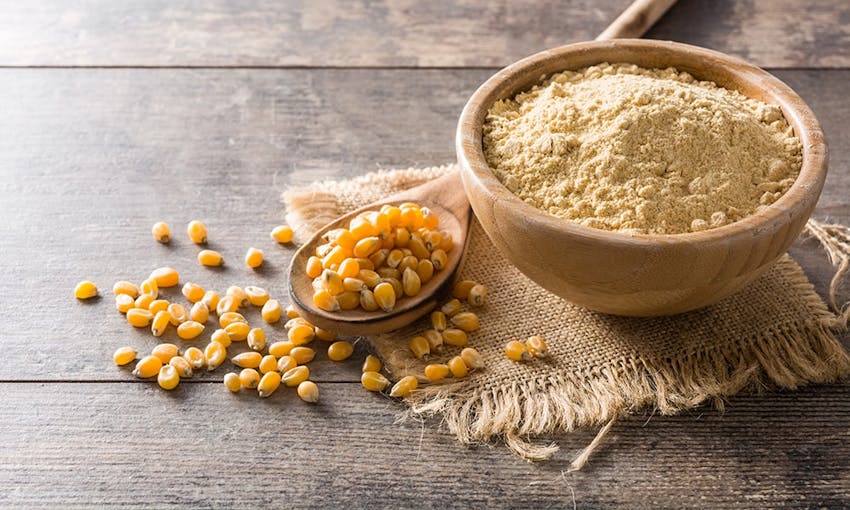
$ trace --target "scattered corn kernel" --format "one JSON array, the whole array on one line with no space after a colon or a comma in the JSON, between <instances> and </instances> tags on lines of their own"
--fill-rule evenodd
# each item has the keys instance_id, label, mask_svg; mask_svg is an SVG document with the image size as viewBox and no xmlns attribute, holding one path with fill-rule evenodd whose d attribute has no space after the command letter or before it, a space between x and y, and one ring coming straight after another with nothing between
<instances>
[{"instance_id":1,"label":"scattered corn kernel","mask_svg":"<svg viewBox=\"0 0 850 510\"><path fill-rule=\"evenodd\" d=\"M184 352L182 357L187 360L193 369L199 369L203 367L206 363L206 358L205 353L196 347L188 347Z\"/></svg>"},{"instance_id":2,"label":"scattered corn kernel","mask_svg":"<svg viewBox=\"0 0 850 510\"><path fill-rule=\"evenodd\" d=\"M481 355L476 349L470 347L466 347L461 351L460 356L469 369L479 369L484 368L485 364Z\"/></svg>"},{"instance_id":3,"label":"scattered corn kernel","mask_svg":"<svg viewBox=\"0 0 850 510\"><path fill-rule=\"evenodd\" d=\"M202 301L199 301L194 304L190 310L189 315L191 320L200 323L204 323L208 320L209 316L209 310L206 304Z\"/></svg>"},{"instance_id":4,"label":"scattered corn kernel","mask_svg":"<svg viewBox=\"0 0 850 510\"><path fill-rule=\"evenodd\" d=\"M255 286L248 286L244 289L248 300L250 304L258 307L262 307L270 298L268 291L262 288Z\"/></svg>"},{"instance_id":5,"label":"scattered corn kernel","mask_svg":"<svg viewBox=\"0 0 850 510\"><path fill-rule=\"evenodd\" d=\"M293 368L299 365L294 358L288 355L285 355L280 357L277 361L277 369L280 373L284 373Z\"/></svg>"},{"instance_id":6,"label":"scattered corn kernel","mask_svg":"<svg viewBox=\"0 0 850 510\"><path fill-rule=\"evenodd\" d=\"M155 300L155 296L151 294L143 293L137 297L134 303L135 308L145 309L149 310L150 306Z\"/></svg>"},{"instance_id":7,"label":"scattered corn kernel","mask_svg":"<svg viewBox=\"0 0 850 510\"><path fill-rule=\"evenodd\" d=\"M130 295L126 294L120 294L115 297L116 308L119 312L124 313L131 309L135 307L135 301Z\"/></svg>"},{"instance_id":8,"label":"scattered corn kernel","mask_svg":"<svg viewBox=\"0 0 850 510\"><path fill-rule=\"evenodd\" d=\"M193 375L193 370L191 364L184 358L180 356L175 356L170 359L168 363L176 369L178 374L182 378L191 378Z\"/></svg>"},{"instance_id":9,"label":"scattered corn kernel","mask_svg":"<svg viewBox=\"0 0 850 510\"><path fill-rule=\"evenodd\" d=\"M281 243L288 243L292 241L294 234L293 229L286 225L281 225L274 228L271 232L271 236L276 242Z\"/></svg>"},{"instance_id":10,"label":"scattered corn kernel","mask_svg":"<svg viewBox=\"0 0 850 510\"><path fill-rule=\"evenodd\" d=\"M463 331L470 332L477 330L480 322L478 317L475 313L469 312L463 312L452 316L450 320L452 324Z\"/></svg>"},{"instance_id":11,"label":"scattered corn kernel","mask_svg":"<svg viewBox=\"0 0 850 510\"><path fill-rule=\"evenodd\" d=\"M459 329L455 329L451 328L445 330L442 332L443 340L445 344L453 346L462 347L466 346L468 342L468 337L465 331Z\"/></svg>"},{"instance_id":12,"label":"scattered corn kernel","mask_svg":"<svg viewBox=\"0 0 850 510\"><path fill-rule=\"evenodd\" d=\"M445 378L449 375L449 367L444 364L430 364L425 367L424 372L425 377L431 382L435 382L441 380Z\"/></svg>"},{"instance_id":13,"label":"scattered corn kernel","mask_svg":"<svg viewBox=\"0 0 850 510\"><path fill-rule=\"evenodd\" d=\"M78 283L75 287L74 292L74 296L78 299L83 300L92 298L98 296L98 290L96 286L92 281L85 280Z\"/></svg>"},{"instance_id":14,"label":"scattered corn kernel","mask_svg":"<svg viewBox=\"0 0 850 510\"><path fill-rule=\"evenodd\" d=\"M382 369L382 364L380 360L375 356L370 354L366 356L366 358L362 367L362 372L378 372Z\"/></svg>"},{"instance_id":15,"label":"scattered corn kernel","mask_svg":"<svg viewBox=\"0 0 850 510\"><path fill-rule=\"evenodd\" d=\"M265 349L266 345L266 335L264 331L260 328L251 328L246 338L248 346L252 349L256 351L261 351Z\"/></svg>"},{"instance_id":16,"label":"scattered corn kernel","mask_svg":"<svg viewBox=\"0 0 850 510\"><path fill-rule=\"evenodd\" d=\"M159 288L167 288L176 286L179 282L179 273L175 269L168 267L161 267L156 269L150 274L149 279L154 280Z\"/></svg>"},{"instance_id":17,"label":"scattered corn kernel","mask_svg":"<svg viewBox=\"0 0 850 510\"><path fill-rule=\"evenodd\" d=\"M415 336L410 340L408 345L411 352L416 358L420 359L429 354L430 352L430 345L428 341L425 337L421 336Z\"/></svg>"},{"instance_id":18,"label":"scattered corn kernel","mask_svg":"<svg viewBox=\"0 0 850 510\"><path fill-rule=\"evenodd\" d=\"M515 361L521 361L526 355L526 346L521 342L516 340L512 340L507 343L505 347L505 353L508 358Z\"/></svg>"},{"instance_id":19,"label":"scattered corn kernel","mask_svg":"<svg viewBox=\"0 0 850 510\"><path fill-rule=\"evenodd\" d=\"M299 324L288 330L288 340L297 346L309 344L315 338L315 331L313 327L303 324Z\"/></svg>"},{"instance_id":20,"label":"scattered corn kernel","mask_svg":"<svg viewBox=\"0 0 850 510\"><path fill-rule=\"evenodd\" d=\"M138 328L147 327L149 326L153 319L153 315L149 310L141 308L134 308L129 310L126 315L127 321L133 326Z\"/></svg>"},{"instance_id":21,"label":"scattered corn kernel","mask_svg":"<svg viewBox=\"0 0 850 510\"><path fill-rule=\"evenodd\" d=\"M164 299L156 299L151 301L147 308L155 317L159 312L167 310L170 303Z\"/></svg>"},{"instance_id":22,"label":"scattered corn kernel","mask_svg":"<svg viewBox=\"0 0 850 510\"><path fill-rule=\"evenodd\" d=\"M162 311L157 312L151 322L151 331L154 337L158 337L162 336L165 332L170 324L172 319L171 315L165 310L160 310ZM165 359L164 362L168 362Z\"/></svg>"},{"instance_id":23,"label":"scattered corn kernel","mask_svg":"<svg viewBox=\"0 0 850 510\"><path fill-rule=\"evenodd\" d=\"M230 346L232 342L229 335L225 329L216 329L212 334L210 340L212 342L216 342L222 344L222 346L226 348Z\"/></svg>"},{"instance_id":24,"label":"scattered corn kernel","mask_svg":"<svg viewBox=\"0 0 850 510\"><path fill-rule=\"evenodd\" d=\"M484 305L487 293L486 287L480 284L475 284L469 291L467 300L471 306L479 307Z\"/></svg>"},{"instance_id":25,"label":"scattered corn kernel","mask_svg":"<svg viewBox=\"0 0 850 510\"><path fill-rule=\"evenodd\" d=\"M303 365L313 360L315 356L315 352L312 348L301 346L297 346L292 348L289 354L296 362L299 365Z\"/></svg>"},{"instance_id":26,"label":"scattered corn kernel","mask_svg":"<svg viewBox=\"0 0 850 510\"><path fill-rule=\"evenodd\" d=\"M388 312L392 311L396 302L396 294L395 290L391 284L386 282L377 284L373 292L375 301L383 311Z\"/></svg>"},{"instance_id":27,"label":"scattered corn kernel","mask_svg":"<svg viewBox=\"0 0 850 510\"><path fill-rule=\"evenodd\" d=\"M117 281L113 286L113 292L115 296L124 294L129 296L134 299L138 296L139 292L139 288L134 284L128 281Z\"/></svg>"},{"instance_id":28,"label":"scattered corn kernel","mask_svg":"<svg viewBox=\"0 0 850 510\"><path fill-rule=\"evenodd\" d=\"M273 371L278 369L278 362L276 358L272 355L263 356L258 366L259 371L263 374L268 372Z\"/></svg>"},{"instance_id":29,"label":"scattered corn kernel","mask_svg":"<svg viewBox=\"0 0 850 510\"><path fill-rule=\"evenodd\" d=\"M183 323L179 325L177 329L177 333L180 338L185 340L189 340L193 339L197 337L202 333L205 328L204 324L191 320Z\"/></svg>"},{"instance_id":30,"label":"scattered corn kernel","mask_svg":"<svg viewBox=\"0 0 850 510\"><path fill-rule=\"evenodd\" d=\"M121 347L114 352L113 359L114 363L119 366L123 366L128 364L135 360L137 355L137 351L130 347Z\"/></svg>"},{"instance_id":31,"label":"scattered corn kernel","mask_svg":"<svg viewBox=\"0 0 850 510\"><path fill-rule=\"evenodd\" d=\"M237 286L230 286L226 291L225 295L234 297L239 307L243 307L249 304L247 293L241 287Z\"/></svg>"},{"instance_id":32,"label":"scattered corn kernel","mask_svg":"<svg viewBox=\"0 0 850 510\"><path fill-rule=\"evenodd\" d=\"M399 380L392 388L390 392L390 397L398 397L402 398L410 395L412 391L418 387L418 380L413 376L406 376Z\"/></svg>"},{"instance_id":33,"label":"scattered corn kernel","mask_svg":"<svg viewBox=\"0 0 850 510\"><path fill-rule=\"evenodd\" d=\"M227 389L232 392L235 393L239 392L241 388L241 382L238 374L231 372L224 375L223 382Z\"/></svg>"},{"instance_id":34,"label":"scattered corn kernel","mask_svg":"<svg viewBox=\"0 0 850 510\"><path fill-rule=\"evenodd\" d=\"M213 250L206 249L200 251L197 256L197 260L201 265L210 267L214 267L223 265L223 259L222 255L218 252Z\"/></svg>"},{"instance_id":35,"label":"scattered corn kernel","mask_svg":"<svg viewBox=\"0 0 850 510\"><path fill-rule=\"evenodd\" d=\"M276 391L280 387L282 378L280 373L277 371L270 371L263 375L257 386L259 396L263 398L268 397Z\"/></svg>"},{"instance_id":36,"label":"scattered corn kernel","mask_svg":"<svg viewBox=\"0 0 850 510\"><path fill-rule=\"evenodd\" d=\"M242 388L250 389L254 389L259 385L261 378L260 374L252 368L244 368L239 374L239 378Z\"/></svg>"},{"instance_id":37,"label":"scattered corn kernel","mask_svg":"<svg viewBox=\"0 0 850 510\"><path fill-rule=\"evenodd\" d=\"M301 317L297 317L287 321L284 326L284 328L287 332L295 327L300 325L305 326L311 328L315 327L305 319Z\"/></svg>"},{"instance_id":38,"label":"scattered corn kernel","mask_svg":"<svg viewBox=\"0 0 850 510\"><path fill-rule=\"evenodd\" d=\"M224 328L233 323L240 322L247 323L247 319L239 312L226 312L221 314L219 318L219 323L222 328Z\"/></svg>"},{"instance_id":39,"label":"scattered corn kernel","mask_svg":"<svg viewBox=\"0 0 850 510\"><path fill-rule=\"evenodd\" d=\"M456 283L453 288L452 292L452 296L460 300L466 300L472 287L478 284L471 280L461 280Z\"/></svg>"},{"instance_id":40,"label":"scattered corn kernel","mask_svg":"<svg viewBox=\"0 0 850 510\"><path fill-rule=\"evenodd\" d=\"M460 312L461 304L459 300L455 298L445 303L441 308L442 313L447 317L451 317Z\"/></svg>"},{"instance_id":41,"label":"scattered corn kernel","mask_svg":"<svg viewBox=\"0 0 850 510\"><path fill-rule=\"evenodd\" d=\"M279 341L275 342L268 346L268 353L278 358L288 355L291 350L295 346L292 342L286 341Z\"/></svg>"},{"instance_id":42,"label":"scattered corn kernel","mask_svg":"<svg viewBox=\"0 0 850 510\"><path fill-rule=\"evenodd\" d=\"M445 330L447 325L446 314L441 311L433 311L430 316L431 323L434 330L441 331Z\"/></svg>"},{"instance_id":43,"label":"scattered corn kernel","mask_svg":"<svg viewBox=\"0 0 850 510\"><path fill-rule=\"evenodd\" d=\"M212 371L219 367L226 359L227 352L225 347L221 344L217 342L211 342L205 347L204 354L205 361L208 371Z\"/></svg>"},{"instance_id":44,"label":"scattered corn kernel","mask_svg":"<svg viewBox=\"0 0 850 510\"><path fill-rule=\"evenodd\" d=\"M276 323L280 320L282 313L282 309L280 304L278 300L272 299L268 299L262 307L261 311L261 315L264 321L270 324Z\"/></svg>"},{"instance_id":45,"label":"scattered corn kernel","mask_svg":"<svg viewBox=\"0 0 850 510\"><path fill-rule=\"evenodd\" d=\"M207 229L205 225L201 222L197 220L193 220L188 223L187 228L187 232L188 236L193 243L198 244L206 244L208 239L207 238Z\"/></svg>"},{"instance_id":46,"label":"scattered corn kernel","mask_svg":"<svg viewBox=\"0 0 850 510\"><path fill-rule=\"evenodd\" d=\"M297 386L302 382L308 379L310 372L308 366L298 366L286 371L283 375L282 379L286 386L291 387Z\"/></svg>"},{"instance_id":47,"label":"scattered corn kernel","mask_svg":"<svg viewBox=\"0 0 850 510\"><path fill-rule=\"evenodd\" d=\"M253 247L251 247L246 251L245 261L246 265L252 268L257 268L261 266L263 262L263 251Z\"/></svg>"},{"instance_id":48,"label":"scattered corn kernel","mask_svg":"<svg viewBox=\"0 0 850 510\"><path fill-rule=\"evenodd\" d=\"M251 329L249 325L245 322L234 322L229 324L224 328L227 333L232 341L242 341L246 340L249 333Z\"/></svg>"},{"instance_id":49,"label":"scattered corn kernel","mask_svg":"<svg viewBox=\"0 0 850 510\"><path fill-rule=\"evenodd\" d=\"M327 354L329 359L333 361L342 361L348 358L353 354L354 348L350 342L344 341L339 341L331 344L328 348Z\"/></svg>"},{"instance_id":50,"label":"scattered corn kernel","mask_svg":"<svg viewBox=\"0 0 850 510\"><path fill-rule=\"evenodd\" d=\"M158 295L159 287L156 281L150 278L148 278L141 283L139 287L140 291L139 294L151 294L155 299Z\"/></svg>"},{"instance_id":51,"label":"scattered corn kernel","mask_svg":"<svg viewBox=\"0 0 850 510\"><path fill-rule=\"evenodd\" d=\"M144 356L137 364L133 371L133 375L139 378L148 378L156 376L162 366L162 362L160 358L152 355Z\"/></svg>"},{"instance_id":52,"label":"scattered corn kernel","mask_svg":"<svg viewBox=\"0 0 850 510\"><path fill-rule=\"evenodd\" d=\"M180 377L175 367L169 365L165 365L160 368L157 378L158 385L165 390L171 390L177 387L180 381Z\"/></svg>"},{"instance_id":53,"label":"scattered corn kernel","mask_svg":"<svg viewBox=\"0 0 850 510\"><path fill-rule=\"evenodd\" d=\"M192 303L194 303L202 300L204 296L206 291L201 286L191 282L186 282L182 288L182 294Z\"/></svg>"},{"instance_id":54,"label":"scattered corn kernel","mask_svg":"<svg viewBox=\"0 0 850 510\"><path fill-rule=\"evenodd\" d=\"M332 341L336 339L336 335L334 332L317 327L314 327L315 335L319 340L328 341Z\"/></svg>"},{"instance_id":55,"label":"scattered corn kernel","mask_svg":"<svg viewBox=\"0 0 850 510\"><path fill-rule=\"evenodd\" d=\"M217 309L217 306L220 300L219 294L214 291L210 290L205 293L202 301L207 307L210 312L211 312Z\"/></svg>"},{"instance_id":56,"label":"scattered corn kernel","mask_svg":"<svg viewBox=\"0 0 850 510\"><path fill-rule=\"evenodd\" d=\"M465 377L468 373L468 368L466 364L460 356L456 356L449 360L447 364L454 378L461 378Z\"/></svg>"},{"instance_id":57,"label":"scattered corn kernel","mask_svg":"<svg viewBox=\"0 0 850 510\"><path fill-rule=\"evenodd\" d=\"M526 349L530 355L542 358L548 356L548 346L541 336L530 336L526 341Z\"/></svg>"},{"instance_id":58,"label":"scattered corn kernel","mask_svg":"<svg viewBox=\"0 0 850 510\"><path fill-rule=\"evenodd\" d=\"M300 315L298 311L290 304L285 309L285 314L288 319L292 319L295 318L300 317Z\"/></svg>"},{"instance_id":59,"label":"scattered corn kernel","mask_svg":"<svg viewBox=\"0 0 850 510\"><path fill-rule=\"evenodd\" d=\"M165 244L169 243L171 236L169 227L166 223L162 222L156 222L152 227L151 232L154 239L161 243Z\"/></svg>"},{"instance_id":60,"label":"scattered corn kernel","mask_svg":"<svg viewBox=\"0 0 850 510\"><path fill-rule=\"evenodd\" d=\"M304 401L310 403L314 403L318 402L319 398L319 391L318 386L313 382L308 380L306 381L302 381L298 386L296 391L299 397Z\"/></svg>"},{"instance_id":61,"label":"scattered corn kernel","mask_svg":"<svg viewBox=\"0 0 850 510\"><path fill-rule=\"evenodd\" d=\"M181 305L177 303L171 303L167 309L172 318L172 325L177 326L189 320L189 316L185 308Z\"/></svg>"},{"instance_id":62,"label":"scattered corn kernel","mask_svg":"<svg viewBox=\"0 0 850 510\"><path fill-rule=\"evenodd\" d=\"M232 363L242 368L255 368L259 367L263 357L259 352L249 351L247 352L241 353L231 358Z\"/></svg>"},{"instance_id":63,"label":"scattered corn kernel","mask_svg":"<svg viewBox=\"0 0 850 510\"><path fill-rule=\"evenodd\" d=\"M369 391L376 392L380 392L386 389L390 384L389 380L377 371L363 371L361 378L361 385Z\"/></svg>"},{"instance_id":64,"label":"scattered corn kernel","mask_svg":"<svg viewBox=\"0 0 850 510\"><path fill-rule=\"evenodd\" d=\"M434 329L430 329L423 331L422 336L426 338L428 342L431 352L435 352L441 350L444 342L442 334L438 331Z\"/></svg>"}]
</instances>

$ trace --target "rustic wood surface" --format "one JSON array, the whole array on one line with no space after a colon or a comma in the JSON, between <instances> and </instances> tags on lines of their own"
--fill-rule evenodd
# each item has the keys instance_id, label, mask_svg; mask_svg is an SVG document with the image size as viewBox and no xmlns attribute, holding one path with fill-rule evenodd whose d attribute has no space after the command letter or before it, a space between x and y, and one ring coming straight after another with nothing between
<instances>
[{"instance_id":1,"label":"rustic wood surface","mask_svg":"<svg viewBox=\"0 0 850 510\"><path fill-rule=\"evenodd\" d=\"M284 390L267 400L228 394L219 382L222 372L202 374L168 394L111 364L111 353L122 343L148 349L155 343L148 334L129 327L107 298L83 304L69 297L76 281L91 277L106 291L117 278L140 279L158 265L173 264L185 278L220 290L233 283L258 284L286 299L285 269L295 248L274 245L267 233L284 215L277 196L287 185L355 175L378 168L439 164L454 159L453 135L458 113L468 96L493 70L465 68L498 65L547 46L593 37L627 2L461 2L450 9L426 2L315 3L259 2L249 9L234 2L64 2L43 0L0 5L0 66L0 107L0 318L5 361L0 368L0 508L164 507L496 507L845 507L849 506L850 389L839 385L732 398L722 414L704 407L678 417L636 416L619 423L584 472L566 473L571 457L593 437L593 431L551 437L564 448L551 463L527 464L499 446L460 447L436 422L395 422L404 406L362 390L357 382L364 344L349 362L338 364L321 359L311 365L323 394L320 406L308 406ZM848 49L846 2L693 2L681 0L649 35L705 44L774 67L838 67L776 70L776 74L812 105L830 141L830 173L815 217L850 223L850 121ZM186 221L203 218L229 264L221 271L204 270L193 260L197 249L182 236ZM814 242L801 240L791 250L823 296L833 270ZM384 69L142 69L138 66L390 66ZM169 221L177 235L171 246L154 244L147 229L157 220ZM264 248L268 263L257 273L239 263L246 247ZM22 69L13 66L118 66L122 69ZM458 69L403 69L394 67L431 65Z\"/></svg>"}]
</instances>

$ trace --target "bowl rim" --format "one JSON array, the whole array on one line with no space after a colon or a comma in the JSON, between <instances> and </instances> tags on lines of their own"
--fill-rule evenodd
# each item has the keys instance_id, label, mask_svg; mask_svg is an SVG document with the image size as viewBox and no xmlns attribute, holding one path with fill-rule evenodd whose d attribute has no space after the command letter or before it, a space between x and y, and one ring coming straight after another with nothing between
<instances>
[{"instance_id":1,"label":"bowl rim","mask_svg":"<svg viewBox=\"0 0 850 510\"><path fill-rule=\"evenodd\" d=\"M777 229L806 209L813 209L826 179L828 150L822 129L813 111L796 92L772 74L742 59L701 47L669 41L638 39L617 39L601 41L590 41L560 46L531 55L505 67L486 80L469 98L459 117L455 139L457 156L464 175L496 201L507 201L524 220L538 226L588 240L631 246L656 246L660 244L675 244L718 241L750 236L757 232ZM783 116L792 127L802 146L802 162L800 172L791 187L776 201L762 210L733 223L703 231L672 234L627 233L593 228L552 215L523 201L498 180L484 157L482 138L482 124L487 111L495 101L506 98L496 93L500 87L522 75L538 74L538 83L555 72L543 73L537 67L574 56L585 58L594 51L614 49L645 51L662 50L694 63L699 68L698 60L706 60L730 73L772 93L778 101ZM587 64L576 67L563 66L560 71L575 69L595 64ZM600 59L597 63L614 62L614 59ZM618 62L630 63L625 57ZM511 94L531 88L527 86Z\"/></svg>"}]
</instances>

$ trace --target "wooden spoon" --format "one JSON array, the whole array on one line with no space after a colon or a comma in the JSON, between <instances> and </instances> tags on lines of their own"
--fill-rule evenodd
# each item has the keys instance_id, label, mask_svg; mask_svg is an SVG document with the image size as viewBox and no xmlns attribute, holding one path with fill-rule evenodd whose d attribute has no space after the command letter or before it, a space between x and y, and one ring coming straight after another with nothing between
<instances>
[{"instance_id":1,"label":"wooden spoon","mask_svg":"<svg viewBox=\"0 0 850 510\"><path fill-rule=\"evenodd\" d=\"M471 211L461 180L459 171L453 171L448 174L425 184L390 196L385 199L365 206L341 217L322 228L295 253L289 268L289 285L291 304L305 319L315 325L342 335L371 335L395 330L409 324L433 310L441 293L453 282L456 271L460 267L466 248L471 217ZM419 295L400 298L391 312L376 311L368 312L360 308L354 310L327 312L317 307L313 302L312 279L304 272L307 259L314 254L317 246L325 242L323 237L326 232L338 228L347 228L350 220L364 211L376 210L385 204L397 205L404 202L414 202L435 212L440 220L440 228L450 232L454 241L454 246L448 254L448 261L445 268L435 272L433 278L422 286Z\"/></svg>"}]
</instances>

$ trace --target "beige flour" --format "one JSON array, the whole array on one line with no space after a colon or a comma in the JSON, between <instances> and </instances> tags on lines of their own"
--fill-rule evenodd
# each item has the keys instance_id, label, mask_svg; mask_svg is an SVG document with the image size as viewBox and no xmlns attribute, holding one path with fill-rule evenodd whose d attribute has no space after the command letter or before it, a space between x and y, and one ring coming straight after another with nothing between
<instances>
[{"instance_id":1,"label":"beige flour","mask_svg":"<svg viewBox=\"0 0 850 510\"><path fill-rule=\"evenodd\" d=\"M792 184L801 168L801 145L778 108L672 69L643 69L632 64L604 64L556 74L531 90L493 105L484 122L484 153L498 178L521 199L549 213L590 227L640 233L673 234L704 230L737 221L776 201Z\"/></svg>"}]
</instances>

